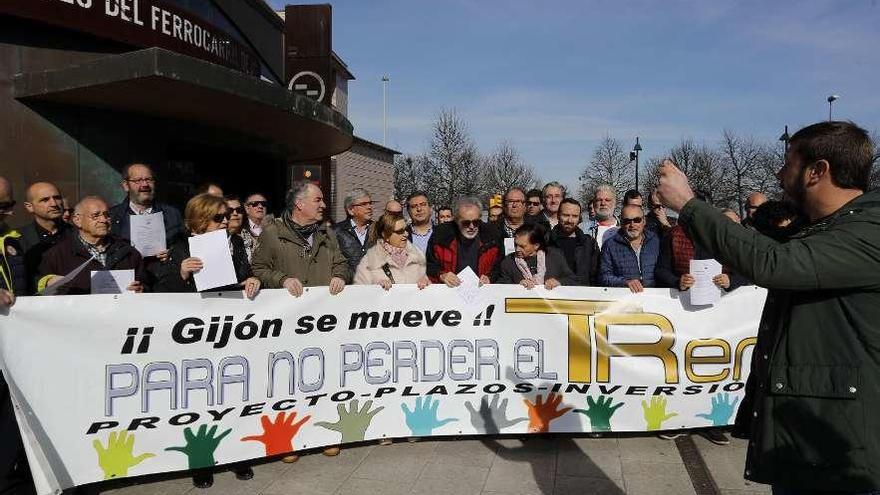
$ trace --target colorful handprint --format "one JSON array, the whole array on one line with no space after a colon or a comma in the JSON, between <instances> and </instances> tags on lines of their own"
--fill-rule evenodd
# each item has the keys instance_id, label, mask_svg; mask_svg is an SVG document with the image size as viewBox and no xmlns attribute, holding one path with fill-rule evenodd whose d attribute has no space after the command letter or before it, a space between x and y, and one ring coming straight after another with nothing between
<instances>
[{"instance_id":1,"label":"colorful handprint","mask_svg":"<svg viewBox=\"0 0 880 495\"><path fill-rule=\"evenodd\" d=\"M662 423L678 414L674 412L666 413L667 400L662 397L656 396L651 398L650 405L643 400L642 405L646 422L646 429L649 431L660 430Z\"/></svg>"},{"instance_id":2,"label":"colorful handprint","mask_svg":"<svg viewBox=\"0 0 880 495\"><path fill-rule=\"evenodd\" d=\"M489 434L498 434L503 429L528 420L525 418L519 418L507 419L507 411L508 399L505 398L499 405L499 396L494 394L491 404L485 395L481 400L479 410L476 410L474 406L471 402L465 402L465 406L469 412L471 417L471 422L474 428L484 431Z\"/></svg>"},{"instance_id":3,"label":"colorful handprint","mask_svg":"<svg viewBox=\"0 0 880 495\"><path fill-rule=\"evenodd\" d=\"M624 403L622 402L612 406L613 399L609 396L600 396L595 401L592 397L587 396L586 400L589 409L574 409L574 412L582 414L589 418L593 432L604 432L611 431L610 421L611 417Z\"/></svg>"},{"instance_id":4,"label":"colorful handprint","mask_svg":"<svg viewBox=\"0 0 880 495\"><path fill-rule=\"evenodd\" d=\"M99 466L103 471L105 480L127 476L129 469L137 465L148 458L155 457L155 454L147 453L134 457L133 450L135 438L133 434L128 434L125 430L118 432L111 432L108 439L107 447L105 449L100 440L96 439L93 442L93 446L97 453Z\"/></svg>"},{"instance_id":5,"label":"colorful handprint","mask_svg":"<svg viewBox=\"0 0 880 495\"><path fill-rule=\"evenodd\" d=\"M180 452L186 455L188 459L189 469L197 469L211 467L217 464L214 457L214 453L219 444L232 430L231 428L214 437L219 425L215 425L208 429L206 425L201 425L198 430L197 434L193 434L191 427L186 427L184 431L184 436L186 441L186 445L181 447L169 447L164 450L169 451L175 451Z\"/></svg>"},{"instance_id":6,"label":"colorful handprint","mask_svg":"<svg viewBox=\"0 0 880 495\"><path fill-rule=\"evenodd\" d=\"M362 409L358 410L358 400L351 401L350 409L346 410L344 404L339 404L337 408L339 419L336 423L330 423L325 421L317 422L314 425L338 432L342 435L341 443L358 442L363 441L367 430L374 416L384 409L383 405L371 411L372 401L367 401Z\"/></svg>"},{"instance_id":7,"label":"colorful handprint","mask_svg":"<svg viewBox=\"0 0 880 495\"><path fill-rule=\"evenodd\" d=\"M719 393L711 398L711 409L710 413L704 413L698 414L695 416L711 421L714 426L723 426L727 425L736 408L740 397L736 397L732 404L730 401L729 394L725 393Z\"/></svg>"},{"instance_id":8,"label":"colorful handprint","mask_svg":"<svg viewBox=\"0 0 880 495\"><path fill-rule=\"evenodd\" d=\"M458 421L458 418L447 418L440 421L437 417L440 401L427 397L423 401L421 397L416 397L415 408L411 411L406 404L400 404L406 418L406 424L410 429L413 436L430 436L433 430L450 422Z\"/></svg>"},{"instance_id":9,"label":"colorful handprint","mask_svg":"<svg viewBox=\"0 0 880 495\"><path fill-rule=\"evenodd\" d=\"M551 421L563 415L572 409L570 406L562 409L557 409L563 399L562 394L550 393L547 398L547 402L543 402L543 396L539 394L534 404L525 398L524 401L528 409L529 421L529 433L544 433L549 431Z\"/></svg>"},{"instance_id":10,"label":"colorful handprint","mask_svg":"<svg viewBox=\"0 0 880 495\"><path fill-rule=\"evenodd\" d=\"M258 441L264 443L266 455L271 456L288 453L293 451L293 439L300 429L311 417L310 415L304 416L299 422L293 423L298 413L292 412L288 415L284 412L279 412L276 416L273 424L268 415L264 415L260 418L263 429L262 435L252 435L241 438L241 441Z\"/></svg>"}]
</instances>

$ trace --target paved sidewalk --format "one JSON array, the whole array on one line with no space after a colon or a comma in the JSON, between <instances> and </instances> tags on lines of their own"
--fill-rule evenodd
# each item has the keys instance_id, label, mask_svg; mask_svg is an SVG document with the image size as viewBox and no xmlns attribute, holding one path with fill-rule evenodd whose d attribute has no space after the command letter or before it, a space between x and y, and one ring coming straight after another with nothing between
<instances>
[{"instance_id":1,"label":"paved sidewalk","mask_svg":"<svg viewBox=\"0 0 880 495\"><path fill-rule=\"evenodd\" d=\"M273 462L254 466L255 476L251 481L238 481L230 471L217 474L212 489L194 489L189 478L139 480L137 485L107 487L90 493L122 495L207 495L386 494L505 495L630 494L697 495L675 442L654 437L578 438L552 436L548 437L531 437L525 442L515 438L435 439L414 443L400 442L390 446L366 445L344 449L338 457L328 458L319 453L304 456L295 464ZM719 447L694 434L693 439L710 472L719 493L726 495L770 494L768 487L747 482L742 477L746 443L734 440L730 446Z\"/></svg>"}]
</instances>

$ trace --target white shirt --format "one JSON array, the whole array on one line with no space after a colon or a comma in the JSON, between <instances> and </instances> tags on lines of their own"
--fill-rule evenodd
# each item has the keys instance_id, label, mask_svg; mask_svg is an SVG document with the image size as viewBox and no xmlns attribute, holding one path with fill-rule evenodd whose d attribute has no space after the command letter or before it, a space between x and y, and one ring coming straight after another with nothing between
<instances>
[{"instance_id":1,"label":"white shirt","mask_svg":"<svg viewBox=\"0 0 880 495\"><path fill-rule=\"evenodd\" d=\"M152 214L153 212L153 208L154 207L150 206L142 210L140 206L136 205L132 202L130 202L130 210L134 212L138 215Z\"/></svg>"}]
</instances>

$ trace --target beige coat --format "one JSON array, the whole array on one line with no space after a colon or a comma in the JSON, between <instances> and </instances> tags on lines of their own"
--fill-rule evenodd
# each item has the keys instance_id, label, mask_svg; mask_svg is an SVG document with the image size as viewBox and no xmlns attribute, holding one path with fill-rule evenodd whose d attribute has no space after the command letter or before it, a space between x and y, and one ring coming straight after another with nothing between
<instances>
[{"instance_id":1,"label":"beige coat","mask_svg":"<svg viewBox=\"0 0 880 495\"><path fill-rule=\"evenodd\" d=\"M354 279L354 284L374 284L388 279L382 267L387 263L395 283L415 284L426 275L426 259L424 254L409 241L407 245L408 258L404 267L398 267L391 257L380 245L376 244L368 250L358 265Z\"/></svg>"},{"instance_id":2,"label":"beige coat","mask_svg":"<svg viewBox=\"0 0 880 495\"><path fill-rule=\"evenodd\" d=\"M265 288L282 288L284 279L292 277L298 279L304 287L328 285L333 276L349 281L349 270L346 259L340 250L334 234L323 226L315 233L311 248L279 218L264 228L259 244L253 255L251 264L254 275L259 278Z\"/></svg>"}]
</instances>

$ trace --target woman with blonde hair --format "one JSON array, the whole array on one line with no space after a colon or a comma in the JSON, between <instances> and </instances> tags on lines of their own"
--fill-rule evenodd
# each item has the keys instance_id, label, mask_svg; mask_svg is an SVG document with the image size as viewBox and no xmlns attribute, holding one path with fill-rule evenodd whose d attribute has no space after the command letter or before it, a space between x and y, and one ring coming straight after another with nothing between
<instances>
[{"instance_id":1,"label":"woman with blonde hair","mask_svg":"<svg viewBox=\"0 0 880 495\"><path fill-rule=\"evenodd\" d=\"M354 279L354 284L378 284L386 290L390 289L392 284L416 284L421 289L431 284L426 274L426 256L408 240L408 233L406 227L406 222L400 213L384 213L370 231L369 248L357 268Z\"/></svg>"}]
</instances>

